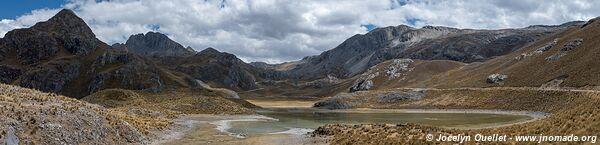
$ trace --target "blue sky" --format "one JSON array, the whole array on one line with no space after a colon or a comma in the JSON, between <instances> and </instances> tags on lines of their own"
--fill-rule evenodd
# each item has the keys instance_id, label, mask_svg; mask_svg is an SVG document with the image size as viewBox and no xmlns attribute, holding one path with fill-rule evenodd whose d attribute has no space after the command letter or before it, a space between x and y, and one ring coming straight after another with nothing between
<instances>
[{"instance_id":1,"label":"blue sky","mask_svg":"<svg viewBox=\"0 0 600 145\"><path fill-rule=\"evenodd\" d=\"M0 6L1 13L0 14L0 19L14 19L19 16L30 12L33 10L38 9L42 9L47 8L49 9L58 8L67 1L65 0L2 0Z\"/></svg>"}]
</instances>

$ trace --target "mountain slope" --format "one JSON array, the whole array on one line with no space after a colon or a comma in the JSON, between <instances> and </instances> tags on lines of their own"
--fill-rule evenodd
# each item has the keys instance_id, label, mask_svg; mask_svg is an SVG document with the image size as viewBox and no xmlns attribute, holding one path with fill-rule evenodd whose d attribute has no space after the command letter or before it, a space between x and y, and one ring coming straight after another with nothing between
<instances>
[{"instance_id":1,"label":"mountain slope","mask_svg":"<svg viewBox=\"0 0 600 145\"><path fill-rule=\"evenodd\" d=\"M565 28L571 27L576 24L580 24L580 22L572 22L557 26L534 26L518 29L486 30L459 29L444 27L438 27L428 26L418 29L403 25L392 27L379 28L363 35L356 35L348 39L334 49L324 52L317 56L306 57L293 67L286 71L287 74L294 78L310 79L321 78L329 74L333 74L339 77L346 78L351 77L364 71L370 67L387 60L398 58L407 58L427 60L451 60L465 62L470 62L483 61L496 56L507 54L520 48L544 36Z\"/></svg>"},{"instance_id":2,"label":"mountain slope","mask_svg":"<svg viewBox=\"0 0 600 145\"><path fill-rule=\"evenodd\" d=\"M446 62L425 60L416 60L408 66L408 71L400 72L401 77L391 78L385 75L391 65L389 61L374 66L364 73L353 78L356 84L362 82L371 81L371 87L361 90L386 89L401 87L418 88L428 88L433 87L437 88L484 87L540 87L549 88L568 87L596 89L600 86L600 61L594 58L600 57L600 36L600 22L594 21L598 18L589 21L585 24L579 23L574 26L543 37L538 41L532 43L518 50L505 55L495 57L487 61L467 64L454 61L444 60ZM493 78L499 76L507 76L502 79ZM360 88L360 85L353 85ZM445 65L435 65L441 63Z\"/></svg>"},{"instance_id":3,"label":"mountain slope","mask_svg":"<svg viewBox=\"0 0 600 145\"><path fill-rule=\"evenodd\" d=\"M257 89L256 81L259 79L254 76L260 71L256 68L244 62L232 54L218 51L212 48L207 48L192 56L178 58L165 65L168 66L172 66L171 69L177 71L188 74L193 77L208 83L212 86L217 87L229 88L236 90L242 90ZM167 60L162 62L168 62Z\"/></svg>"},{"instance_id":4,"label":"mountain slope","mask_svg":"<svg viewBox=\"0 0 600 145\"><path fill-rule=\"evenodd\" d=\"M586 25L577 25L580 27L572 27L562 32L549 36L544 39L513 53L478 64L470 65L442 76L437 77L428 83L441 87L460 86L518 86L539 87L545 84L556 87L592 87L600 85L600 61L596 58L600 57L600 22L594 20L599 18L590 20ZM507 78L500 83L486 83L486 78L492 74L500 74L507 75ZM449 82L443 84L438 82Z\"/></svg>"}]
</instances>

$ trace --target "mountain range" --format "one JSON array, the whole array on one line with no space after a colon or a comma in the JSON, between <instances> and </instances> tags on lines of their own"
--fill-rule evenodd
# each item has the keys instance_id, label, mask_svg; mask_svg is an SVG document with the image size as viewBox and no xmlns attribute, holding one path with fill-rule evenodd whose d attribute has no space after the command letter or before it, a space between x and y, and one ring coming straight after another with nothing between
<instances>
[{"instance_id":1,"label":"mountain range","mask_svg":"<svg viewBox=\"0 0 600 145\"><path fill-rule=\"evenodd\" d=\"M559 64L572 68L561 62L572 58L557 51L556 61L539 60L537 51L525 52L555 39L559 40L553 46L559 47L576 39L571 37L559 38L557 36L589 30L572 30L577 29L593 29L594 25L580 28L587 23L578 21L553 26L537 25L514 29L488 30L462 29L437 26L426 26L419 29L404 25L377 28L365 34L358 34L349 38L336 47L315 56L308 56L301 60L279 64L268 64L259 62L249 63L244 62L232 54L220 52L213 48L207 48L199 52L173 41L166 35L156 32L132 35L125 43L109 45L97 39L85 22L70 10L64 9L46 22L40 22L29 28L12 30L0 39L0 82L80 98L103 89L118 88L158 92L169 89L198 87L198 80L215 87L227 88L240 92L246 92L256 90L276 90L329 87L334 88L324 92L307 94L297 93L298 96L306 95L318 97L361 85L367 85L369 74L374 68L387 69L383 66L397 59L410 59L414 69L436 75L443 74L448 76L431 78L409 77L408 86L420 86L416 84L435 84L425 86L446 86L454 83L435 83L430 80L445 80L451 78L457 81L476 74L480 77L462 86L477 85L491 86L483 81L490 74L499 73L508 74L510 81L505 81L504 85L523 86L528 83L539 85L553 79L568 78L563 73L545 77L543 80L513 82L512 80L538 74ZM530 61L543 61L549 64L534 64L540 71L528 70ZM523 75L510 72L531 71ZM589 38L583 38L583 44L588 45ZM547 53L542 53L544 57L557 49L552 49ZM564 80L567 84L578 83ZM392 87L403 83L394 82ZM517 59L521 54L524 60ZM459 86L466 82L460 80ZM580 65L589 64L574 63Z\"/></svg>"}]
</instances>

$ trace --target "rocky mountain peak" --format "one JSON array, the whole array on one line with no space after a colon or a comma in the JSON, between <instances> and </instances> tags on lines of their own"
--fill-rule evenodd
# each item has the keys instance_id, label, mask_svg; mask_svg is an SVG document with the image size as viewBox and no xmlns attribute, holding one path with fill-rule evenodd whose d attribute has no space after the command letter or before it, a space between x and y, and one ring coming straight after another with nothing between
<instances>
[{"instance_id":1,"label":"rocky mountain peak","mask_svg":"<svg viewBox=\"0 0 600 145\"><path fill-rule=\"evenodd\" d=\"M128 49L130 53L131 52L147 56L188 56L192 55L196 53L193 49L184 47L180 44L172 40L167 36L161 33L155 32L149 32L145 34L137 34L130 36L125 45Z\"/></svg>"},{"instance_id":2,"label":"rocky mountain peak","mask_svg":"<svg viewBox=\"0 0 600 145\"><path fill-rule=\"evenodd\" d=\"M42 31L53 32L62 34L77 35L84 38L95 38L95 35L85 22L84 20L79 17L71 10L67 9L62 9L64 10L59 11L55 16L51 17L48 21L35 24L32 28L38 30Z\"/></svg>"},{"instance_id":3,"label":"rocky mountain peak","mask_svg":"<svg viewBox=\"0 0 600 145\"><path fill-rule=\"evenodd\" d=\"M221 61L228 62L241 63L245 63L242 61L236 56L232 54L224 52L221 52L211 47L209 47L205 49L196 54L196 56L204 57L209 58L217 59Z\"/></svg>"},{"instance_id":4,"label":"rocky mountain peak","mask_svg":"<svg viewBox=\"0 0 600 145\"><path fill-rule=\"evenodd\" d=\"M207 47L209 48L206 48L198 53L201 54L215 54L222 53L217 50L211 47Z\"/></svg>"},{"instance_id":5,"label":"rocky mountain peak","mask_svg":"<svg viewBox=\"0 0 600 145\"><path fill-rule=\"evenodd\" d=\"M6 52L13 52L17 54L16 59L22 64L31 64L50 59L58 56L59 52L66 52L75 55L84 55L93 51L101 45L107 45L95 38L95 35L85 22L72 11L67 9L63 9L47 21L38 23L30 28L16 29L8 32L0 43L4 44Z\"/></svg>"}]
</instances>

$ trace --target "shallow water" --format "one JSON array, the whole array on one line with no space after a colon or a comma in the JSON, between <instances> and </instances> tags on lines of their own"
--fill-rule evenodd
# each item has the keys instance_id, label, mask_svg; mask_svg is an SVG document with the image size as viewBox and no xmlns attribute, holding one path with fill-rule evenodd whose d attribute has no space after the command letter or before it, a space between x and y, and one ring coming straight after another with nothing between
<instances>
[{"instance_id":1,"label":"shallow water","mask_svg":"<svg viewBox=\"0 0 600 145\"><path fill-rule=\"evenodd\" d=\"M517 115L475 113L422 113L388 112L384 113L370 112L333 112L325 110L311 109L271 109L259 111L259 114L277 119L278 120L270 120L266 119L250 121L235 121L229 122L229 129L226 130L231 133L252 135L253 134L283 133L296 134L301 134L325 124L353 124L376 123L396 124L407 123L414 123L426 125L453 128L475 128L495 126L533 119L529 116Z\"/></svg>"}]
</instances>

